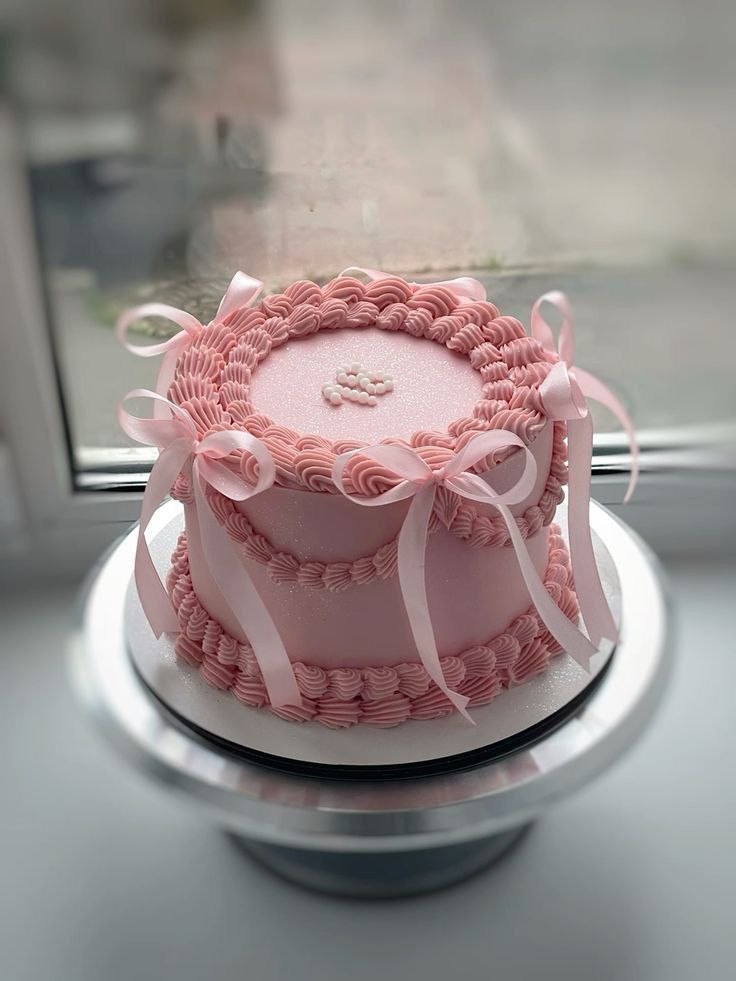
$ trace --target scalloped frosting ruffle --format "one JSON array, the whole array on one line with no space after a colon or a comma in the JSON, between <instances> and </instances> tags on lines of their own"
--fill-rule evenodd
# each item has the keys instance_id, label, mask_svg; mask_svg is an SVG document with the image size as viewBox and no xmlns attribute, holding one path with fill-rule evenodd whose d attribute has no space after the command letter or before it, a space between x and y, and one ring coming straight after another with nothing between
<instances>
[{"instance_id":1,"label":"scalloped frosting ruffle","mask_svg":"<svg viewBox=\"0 0 736 981\"><path fill-rule=\"evenodd\" d=\"M468 358L472 369L480 373L484 391L470 415L453 421L444 432L416 431L408 441L431 467L439 468L478 431L502 429L516 433L527 445L534 440L547 419L538 390L558 356L529 336L516 318L501 315L495 304L485 301L462 303L445 286L411 284L395 276L366 284L343 275L321 287L309 281L294 282L283 293L265 297L258 305L235 310L221 321L204 326L179 358L168 397L189 412L201 438L214 431L233 428L248 430L267 444L276 464L276 484L321 493L337 493L331 473L337 455L365 444L356 440L332 441L318 435L304 434L278 424L257 409L250 399L252 374L273 349L291 339L307 336L320 330L376 328L402 331L439 343ZM387 470L356 454L344 473L348 492L372 496L389 488L397 480ZM227 464L239 468L251 482L257 474L255 461L248 453L229 456ZM479 473L502 461L510 451L506 449L476 464ZM485 529L490 543L499 530ZM479 526L465 536L472 539Z\"/></svg>"},{"instance_id":2,"label":"scalloped frosting ruffle","mask_svg":"<svg viewBox=\"0 0 736 981\"><path fill-rule=\"evenodd\" d=\"M167 584L182 627L176 641L176 657L199 670L202 677L214 687L228 692L248 706L267 709L288 721L315 721L332 728L345 728L359 723L390 728L410 719L427 720L453 714L454 706L429 678L420 662L408 662L392 666L378 665L360 669L347 666L328 670L297 661L293 666L304 704L299 708L274 709L268 702L267 692L251 647L236 640L208 615L195 595L189 572L186 536L182 533L173 554ZM471 706L488 704L505 688L524 683L547 668L549 660L561 651L532 608L512 621L503 633L482 644L441 660L449 687L469 697ZM549 557L544 579L546 589L564 613L576 623L579 612L571 575L568 552L557 525L552 526L549 542Z\"/></svg>"}]
</instances>

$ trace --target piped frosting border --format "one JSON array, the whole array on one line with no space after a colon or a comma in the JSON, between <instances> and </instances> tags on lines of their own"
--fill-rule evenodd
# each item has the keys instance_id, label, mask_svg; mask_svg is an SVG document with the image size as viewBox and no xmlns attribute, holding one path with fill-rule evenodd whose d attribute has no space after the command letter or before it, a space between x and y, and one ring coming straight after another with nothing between
<instances>
[{"instance_id":1,"label":"piped frosting border","mask_svg":"<svg viewBox=\"0 0 736 981\"><path fill-rule=\"evenodd\" d=\"M363 668L341 667L329 670L297 661L293 667L302 698L302 707L277 709L270 705L263 679L251 647L232 637L202 608L191 582L185 533L181 535L174 553L167 584L182 627L175 644L177 658L198 669L204 680L215 688L230 692L248 707L265 708L288 721L314 721L331 728L345 728L359 723L390 728L410 719L427 720L444 716L456 711L450 701L429 678L420 662L408 662L393 666L379 665ZM485 643L441 660L448 685L470 699L470 706L488 704L505 688L523 683L545 670L551 658L562 651L539 619L534 607L512 621L504 632ZM570 570L569 553L557 525L550 526L549 556L543 584L565 615L576 621L579 613Z\"/></svg>"},{"instance_id":2,"label":"piped frosting border","mask_svg":"<svg viewBox=\"0 0 736 981\"><path fill-rule=\"evenodd\" d=\"M338 455L366 444L359 440L331 440L315 434L302 434L267 417L251 402L250 382L261 361L282 343L324 330L378 327L426 338L468 358L482 379L482 395L470 414L454 421L443 431L416 431L408 442L432 468L439 469L478 432L496 428L512 431L529 446L548 419L538 390L558 356L528 334L519 320L501 315L495 305L487 301L461 302L450 289L437 284L417 285L393 276L365 284L354 277L340 276L321 287L310 281L296 281L279 294L268 296L252 307L243 307L201 328L178 360L168 397L187 411L196 426L199 438L223 429L245 429L265 442L275 461L277 485L321 493L337 493L331 470ZM375 462L357 454L346 469L346 486L349 492L372 497L394 485L397 479ZM248 480L254 481L258 465L249 453L233 454L228 465L238 466ZM477 472L486 471L509 454L508 449L479 462ZM388 436L382 442L405 442Z\"/></svg>"}]
</instances>

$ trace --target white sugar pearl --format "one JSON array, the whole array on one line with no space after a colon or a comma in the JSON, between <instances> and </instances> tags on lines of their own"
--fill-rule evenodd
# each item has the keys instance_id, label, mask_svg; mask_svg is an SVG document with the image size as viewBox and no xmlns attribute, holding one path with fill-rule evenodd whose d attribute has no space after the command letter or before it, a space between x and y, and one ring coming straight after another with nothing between
<instances>
[{"instance_id":1,"label":"white sugar pearl","mask_svg":"<svg viewBox=\"0 0 736 981\"><path fill-rule=\"evenodd\" d=\"M372 384L378 381L378 376L376 372L372 371L368 373L369 380Z\"/></svg>"},{"instance_id":2,"label":"white sugar pearl","mask_svg":"<svg viewBox=\"0 0 736 981\"><path fill-rule=\"evenodd\" d=\"M330 383L325 383L322 388L323 394L328 397L335 390L335 386Z\"/></svg>"},{"instance_id":3,"label":"white sugar pearl","mask_svg":"<svg viewBox=\"0 0 736 981\"><path fill-rule=\"evenodd\" d=\"M347 384L350 389L355 389L358 385L357 377L350 375L347 379Z\"/></svg>"},{"instance_id":4,"label":"white sugar pearl","mask_svg":"<svg viewBox=\"0 0 736 981\"><path fill-rule=\"evenodd\" d=\"M370 383L366 375L359 378L359 385L362 390L366 391Z\"/></svg>"},{"instance_id":5,"label":"white sugar pearl","mask_svg":"<svg viewBox=\"0 0 736 981\"><path fill-rule=\"evenodd\" d=\"M365 391L361 391L358 396L359 403L363 404L367 404L370 398L369 394Z\"/></svg>"},{"instance_id":6,"label":"white sugar pearl","mask_svg":"<svg viewBox=\"0 0 736 981\"><path fill-rule=\"evenodd\" d=\"M375 394L376 390L376 385L373 385L375 384L369 382L367 385L365 390L367 391L369 395L373 396Z\"/></svg>"},{"instance_id":7,"label":"white sugar pearl","mask_svg":"<svg viewBox=\"0 0 736 981\"><path fill-rule=\"evenodd\" d=\"M378 382L375 386L375 393L380 396L386 392L386 385L382 382Z\"/></svg>"},{"instance_id":8,"label":"white sugar pearl","mask_svg":"<svg viewBox=\"0 0 736 981\"><path fill-rule=\"evenodd\" d=\"M393 376L389 373L384 373L382 381L386 382L393 381Z\"/></svg>"},{"instance_id":9,"label":"white sugar pearl","mask_svg":"<svg viewBox=\"0 0 736 981\"><path fill-rule=\"evenodd\" d=\"M378 401L378 400L375 395L370 395L367 401L367 404L371 406L376 406Z\"/></svg>"},{"instance_id":10,"label":"white sugar pearl","mask_svg":"<svg viewBox=\"0 0 736 981\"><path fill-rule=\"evenodd\" d=\"M354 374L358 374L358 373L362 372L362 367L360 363L354 362L350 365L350 372Z\"/></svg>"},{"instance_id":11,"label":"white sugar pearl","mask_svg":"<svg viewBox=\"0 0 736 981\"><path fill-rule=\"evenodd\" d=\"M334 405L338 405L342 403L342 396L337 392L332 392L329 398L330 403Z\"/></svg>"},{"instance_id":12,"label":"white sugar pearl","mask_svg":"<svg viewBox=\"0 0 736 981\"><path fill-rule=\"evenodd\" d=\"M336 377L337 381L343 385L346 385L348 382L348 374L344 371L341 370Z\"/></svg>"},{"instance_id":13,"label":"white sugar pearl","mask_svg":"<svg viewBox=\"0 0 736 981\"><path fill-rule=\"evenodd\" d=\"M342 373L349 374L351 371L351 367L349 363L345 363L338 366L336 374Z\"/></svg>"},{"instance_id":14,"label":"white sugar pearl","mask_svg":"<svg viewBox=\"0 0 736 981\"><path fill-rule=\"evenodd\" d=\"M390 392L394 390L394 385L393 381L389 378L384 383L385 388L386 392Z\"/></svg>"},{"instance_id":15,"label":"white sugar pearl","mask_svg":"<svg viewBox=\"0 0 736 981\"><path fill-rule=\"evenodd\" d=\"M353 389L349 393L349 397L350 401L354 402L358 402L360 394L357 390Z\"/></svg>"}]
</instances>

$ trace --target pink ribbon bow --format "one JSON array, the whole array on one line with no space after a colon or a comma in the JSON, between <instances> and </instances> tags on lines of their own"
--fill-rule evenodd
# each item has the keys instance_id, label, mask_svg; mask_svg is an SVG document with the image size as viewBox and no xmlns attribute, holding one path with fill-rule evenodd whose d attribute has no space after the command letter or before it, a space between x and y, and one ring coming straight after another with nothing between
<instances>
[{"instance_id":1,"label":"pink ribbon bow","mask_svg":"<svg viewBox=\"0 0 736 981\"><path fill-rule=\"evenodd\" d=\"M517 435L503 430L495 430L476 434L441 470L435 471L410 447L392 444L379 444L350 451L339 456L334 464L332 475L337 488L350 500L362 506L382 506L412 498L398 538L398 569L401 592L418 654L429 676L462 714L472 722L466 710L469 699L449 688L443 675L427 600L425 570L428 528L438 486L444 486L464 498L493 506L504 519L530 597L545 626L560 644L585 668L596 648L557 607L540 579L510 507L527 499L533 490L537 471L534 457ZM511 489L499 495L483 478L466 471L495 450L517 445L525 453L525 466L521 477ZM350 459L356 455L367 457L386 467L401 483L374 497L363 497L347 493L342 476Z\"/></svg>"},{"instance_id":2,"label":"pink ribbon bow","mask_svg":"<svg viewBox=\"0 0 736 981\"><path fill-rule=\"evenodd\" d=\"M563 315L557 351L560 359L553 367L539 390L549 417L567 422L569 463L569 495L568 522L572 571L582 617L592 641L598 646L604 637L615 642L618 632L605 596L594 556L589 519L590 483L593 440L593 426L586 402L586 396L600 402L614 413L626 432L630 443L632 461L630 481L624 501L628 502L634 489L638 474L638 447L632 423L624 407L610 390L594 376L573 365L574 355L574 335L570 305L566 296L557 290L543 294L534 304L531 315L531 333L548 350L555 351L553 331L540 312L541 306L545 301L556 307Z\"/></svg>"},{"instance_id":3,"label":"pink ribbon bow","mask_svg":"<svg viewBox=\"0 0 736 981\"><path fill-rule=\"evenodd\" d=\"M156 393L165 396L175 376L176 361L203 328L199 320L188 312L163 303L151 302L124 311L118 319L116 330L117 337L131 353L143 357L164 356L156 380ZM224 320L229 313L255 303L263 288L263 283L242 272L236 272L231 281L218 307L213 323ZM151 345L136 345L129 342L127 332L130 325L138 320L153 316L162 317L170 320L182 329L166 341ZM166 416L166 406L154 406L158 418Z\"/></svg>"},{"instance_id":4,"label":"pink ribbon bow","mask_svg":"<svg viewBox=\"0 0 736 981\"><path fill-rule=\"evenodd\" d=\"M191 540L197 537L210 574L224 597L232 614L249 640L262 673L271 703L276 707L301 705L301 697L291 664L277 629L248 572L208 504L205 487L209 485L232 500L244 501L272 487L275 476L275 464L266 446L250 433L230 430L211 433L199 441L193 421L185 411L158 393L137 389L129 393L118 408L118 419L123 430L138 442L159 448L161 452L151 472L143 498L135 558L135 579L142 606L156 636L166 631L178 631L180 627L175 609L155 567L144 533L156 509L164 500L177 477L185 468L190 467L197 512L196 519L187 530ZM258 463L259 477L254 486L248 484L220 461L237 449L252 453ZM136 397L147 397L162 405L167 418L141 418L130 414L122 407L127 400Z\"/></svg>"},{"instance_id":5,"label":"pink ribbon bow","mask_svg":"<svg viewBox=\"0 0 736 981\"><path fill-rule=\"evenodd\" d=\"M430 283L411 283L411 285L420 287L425 286L432 286L443 287L453 292L461 303L466 303L485 300L487 295L485 288L481 282L471 277L459 277L455 279ZM393 274L364 267L350 266L341 272L341 276L349 275L356 272L366 276L372 281L377 281L388 278L392 278Z\"/></svg>"}]
</instances>

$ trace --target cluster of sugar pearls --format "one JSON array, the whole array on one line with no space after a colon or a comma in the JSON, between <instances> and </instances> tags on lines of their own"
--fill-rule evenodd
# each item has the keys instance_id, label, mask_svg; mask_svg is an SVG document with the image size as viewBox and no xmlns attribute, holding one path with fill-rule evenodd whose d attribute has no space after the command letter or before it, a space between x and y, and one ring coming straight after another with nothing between
<instances>
[{"instance_id":1,"label":"cluster of sugar pearls","mask_svg":"<svg viewBox=\"0 0 736 981\"><path fill-rule=\"evenodd\" d=\"M345 400L372 406L377 405L377 397L393 390L394 385L392 376L382 371L367 371L357 362L338 366L336 374L336 383L326 382L322 388L323 397L333 405L339 405Z\"/></svg>"}]
</instances>

